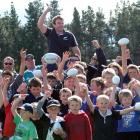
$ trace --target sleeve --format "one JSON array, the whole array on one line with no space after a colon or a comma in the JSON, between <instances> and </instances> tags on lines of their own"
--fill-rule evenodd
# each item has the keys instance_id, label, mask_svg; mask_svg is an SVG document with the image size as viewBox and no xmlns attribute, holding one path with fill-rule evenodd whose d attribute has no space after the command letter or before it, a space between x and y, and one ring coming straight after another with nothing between
<instances>
[{"instance_id":1,"label":"sleeve","mask_svg":"<svg viewBox=\"0 0 140 140\"><path fill-rule=\"evenodd\" d=\"M92 128L88 117L85 113L85 118L86 132L86 140L92 140Z\"/></svg>"},{"instance_id":2,"label":"sleeve","mask_svg":"<svg viewBox=\"0 0 140 140\"><path fill-rule=\"evenodd\" d=\"M42 115L45 114L42 108L44 104L44 102L40 100L38 103L37 108L37 112L40 117L44 116Z\"/></svg>"},{"instance_id":3,"label":"sleeve","mask_svg":"<svg viewBox=\"0 0 140 140\"><path fill-rule=\"evenodd\" d=\"M20 85L23 81L23 76L19 75L18 75L10 86L12 93L11 91L12 94L10 98L11 99L17 92L17 90Z\"/></svg>"},{"instance_id":4,"label":"sleeve","mask_svg":"<svg viewBox=\"0 0 140 140\"><path fill-rule=\"evenodd\" d=\"M106 58L104 53L102 49L101 48L97 48L96 51L97 58L99 63L99 65L107 65Z\"/></svg>"},{"instance_id":5,"label":"sleeve","mask_svg":"<svg viewBox=\"0 0 140 140\"><path fill-rule=\"evenodd\" d=\"M43 34L47 37L48 37L52 31L52 28L47 28L46 32Z\"/></svg>"},{"instance_id":6,"label":"sleeve","mask_svg":"<svg viewBox=\"0 0 140 140\"><path fill-rule=\"evenodd\" d=\"M120 115L120 111L112 110L112 114L114 119L117 120L118 120L122 119L122 115Z\"/></svg>"},{"instance_id":7,"label":"sleeve","mask_svg":"<svg viewBox=\"0 0 140 140\"><path fill-rule=\"evenodd\" d=\"M102 49L101 48L97 48L99 49L96 49L96 53L98 62L97 68L98 70L96 74L96 76L101 76L102 72L104 68L102 65L107 65L106 58L104 53Z\"/></svg>"},{"instance_id":8,"label":"sleeve","mask_svg":"<svg viewBox=\"0 0 140 140\"><path fill-rule=\"evenodd\" d=\"M31 128L29 134L29 138L32 138L34 140L34 139L38 139L38 136L36 128L33 123L31 123L31 127L29 128Z\"/></svg>"},{"instance_id":9,"label":"sleeve","mask_svg":"<svg viewBox=\"0 0 140 140\"><path fill-rule=\"evenodd\" d=\"M14 122L17 126L21 121L21 117L19 115L15 115L17 116L14 116Z\"/></svg>"},{"instance_id":10,"label":"sleeve","mask_svg":"<svg viewBox=\"0 0 140 140\"><path fill-rule=\"evenodd\" d=\"M78 45L77 41L74 35L74 34L71 33L70 35L70 39L71 43L70 41L71 47L77 47Z\"/></svg>"}]
</instances>

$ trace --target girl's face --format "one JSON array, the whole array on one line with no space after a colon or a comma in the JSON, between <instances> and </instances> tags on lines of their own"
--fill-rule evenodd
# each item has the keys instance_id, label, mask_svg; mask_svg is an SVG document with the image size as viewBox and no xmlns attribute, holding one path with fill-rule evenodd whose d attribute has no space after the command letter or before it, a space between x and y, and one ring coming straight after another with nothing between
<instances>
[{"instance_id":1,"label":"girl's face","mask_svg":"<svg viewBox=\"0 0 140 140\"><path fill-rule=\"evenodd\" d=\"M81 107L80 103L76 101L70 101L69 106L69 108L72 113L77 114L79 111Z\"/></svg>"}]
</instances>

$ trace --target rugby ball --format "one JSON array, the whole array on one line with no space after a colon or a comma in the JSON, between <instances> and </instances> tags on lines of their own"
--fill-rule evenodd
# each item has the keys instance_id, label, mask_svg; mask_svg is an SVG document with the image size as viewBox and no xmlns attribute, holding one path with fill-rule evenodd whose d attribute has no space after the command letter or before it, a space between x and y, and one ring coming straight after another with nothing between
<instances>
[{"instance_id":1,"label":"rugby ball","mask_svg":"<svg viewBox=\"0 0 140 140\"><path fill-rule=\"evenodd\" d=\"M46 53L43 57L44 61L48 64L52 64L57 63L58 59L60 59L59 55L58 55L54 53Z\"/></svg>"},{"instance_id":2,"label":"rugby ball","mask_svg":"<svg viewBox=\"0 0 140 140\"><path fill-rule=\"evenodd\" d=\"M53 126L53 130L62 129L62 128L59 122L55 122Z\"/></svg>"},{"instance_id":3,"label":"rugby ball","mask_svg":"<svg viewBox=\"0 0 140 140\"><path fill-rule=\"evenodd\" d=\"M135 105L135 110L136 110L140 111L140 102L137 102Z\"/></svg>"},{"instance_id":4,"label":"rugby ball","mask_svg":"<svg viewBox=\"0 0 140 140\"><path fill-rule=\"evenodd\" d=\"M113 75L112 82L113 84L118 85L120 82L120 77L116 75L114 77Z\"/></svg>"},{"instance_id":5,"label":"rugby ball","mask_svg":"<svg viewBox=\"0 0 140 140\"><path fill-rule=\"evenodd\" d=\"M34 76L39 78L42 77L42 73L41 70L34 70L33 72Z\"/></svg>"},{"instance_id":6,"label":"rugby ball","mask_svg":"<svg viewBox=\"0 0 140 140\"><path fill-rule=\"evenodd\" d=\"M67 71L67 76L76 76L78 74L78 70L76 68L72 68Z\"/></svg>"},{"instance_id":7,"label":"rugby ball","mask_svg":"<svg viewBox=\"0 0 140 140\"><path fill-rule=\"evenodd\" d=\"M119 40L118 43L120 45L125 45L129 44L129 39L127 38L123 38Z\"/></svg>"}]
</instances>

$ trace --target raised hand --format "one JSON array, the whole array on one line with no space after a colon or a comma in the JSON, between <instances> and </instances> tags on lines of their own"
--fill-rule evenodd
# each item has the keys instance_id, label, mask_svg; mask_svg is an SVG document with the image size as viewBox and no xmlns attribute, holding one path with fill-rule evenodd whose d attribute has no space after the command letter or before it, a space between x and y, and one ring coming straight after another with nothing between
<instances>
[{"instance_id":1,"label":"raised hand","mask_svg":"<svg viewBox=\"0 0 140 140\"><path fill-rule=\"evenodd\" d=\"M27 49L22 48L20 51L20 53L21 59L25 60L26 56Z\"/></svg>"},{"instance_id":2,"label":"raised hand","mask_svg":"<svg viewBox=\"0 0 140 140\"><path fill-rule=\"evenodd\" d=\"M67 61L69 59L70 53L71 52L67 51L63 53L63 56L62 61Z\"/></svg>"},{"instance_id":3,"label":"raised hand","mask_svg":"<svg viewBox=\"0 0 140 140\"><path fill-rule=\"evenodd\" d=\"M91 42L93 46L97 47L95 48L100 48L101 46L99 44L98 40L92 40Z\"/></svg>"},{"instance_id":4,"label":"raised hand","mask_svg":"<svg viewBox=\"0 0 140 140\"><path fill-rule=\"evenodd\" d=\"M52 11L52 7L48 4L46 2L47 7L46 11L48 12Z\"/></svg>"}]
</instances>

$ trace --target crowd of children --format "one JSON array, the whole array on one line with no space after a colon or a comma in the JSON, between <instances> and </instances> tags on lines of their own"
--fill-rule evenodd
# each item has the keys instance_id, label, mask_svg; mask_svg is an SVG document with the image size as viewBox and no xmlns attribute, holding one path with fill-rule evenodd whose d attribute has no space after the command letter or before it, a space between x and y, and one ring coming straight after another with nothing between
<instances>
[{"instance_id":1,"label":"crowd of children","mask_svg":"<svg viewBox=\"0 0 140 140\"><path fill-rule=\"evenodd\" d=\"M35 61L34 56L30 54L26 54L26 50L22 49L20 52L21 61L19 74L12 69L10 69L10 64L14 63L13 59L9 56L4 59L3 64L8 65L9 63L9 68L7 67L1 71L0 78L0 139L5 140L83 140L140 140L140 76L139 67L131 63L130 56L124 54L128 47L121 46L122 52L122 59L118 61L112 62L105 66L102 65L106 60L102 49L97 40L92 41L96 48L96 52L101 55L94 55L92 58L90 63L83 62L76 56L71 57L69 52L64 52L61 62L57 62L57 69L49 71L46 62L42 59L42 66L33 68L25 70L27 66L35 65ZM39 69L41 74L36 74ZM127 67L123 66L127 61Z\"/></svg>"}]
</instances>

